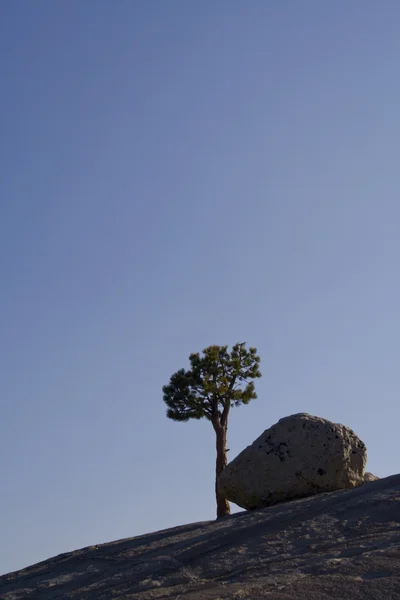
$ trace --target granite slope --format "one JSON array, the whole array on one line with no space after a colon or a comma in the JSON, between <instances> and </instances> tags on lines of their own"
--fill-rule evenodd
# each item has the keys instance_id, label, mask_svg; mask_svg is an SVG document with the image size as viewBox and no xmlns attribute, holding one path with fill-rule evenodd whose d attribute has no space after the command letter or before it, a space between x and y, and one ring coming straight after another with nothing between
<instances>
[{"instance_id":1,"label":"granite slope","mask_svg":"<svg viewBox=\"0 0 400 600\"><path fill-rule=\"evenodd\" d=\"M5 600L151 600L155 599L216 600L221 599L320 600L336 599L345 600L400 600L400 475L394 475L350 490L331 492L254 511L239 513L218 521L195 523L137 537L89 547L55 557L17 572L0 577L0 599Z\"/></svg>"}]
</instances>

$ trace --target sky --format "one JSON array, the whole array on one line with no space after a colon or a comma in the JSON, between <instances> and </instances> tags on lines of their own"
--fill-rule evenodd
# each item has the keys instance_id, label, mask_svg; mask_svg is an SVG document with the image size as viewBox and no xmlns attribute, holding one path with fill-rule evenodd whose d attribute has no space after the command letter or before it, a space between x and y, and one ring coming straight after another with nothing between
<instances>
[{"instance_id":1,"label":"sky","mask_svg":"<svg viewBox=\"0 0 400 600\"><path fill-rule=\"evenodd\" d=\"M368 470L381 477L400 472L398 445L400 356L399 201L400 79L398 75L400 5L397 0L273 1L261 0L58 0L2 0L0 4L0 402L0 573L5 573L77 548L215 517L214 481L215 441L211 424L204 420L178 424L166 418L161 389L175 370L189 367L188 355L207 346L245 341L259 350L263 376L256 384L258 399L231 412L228 434L230 460L281 417L304 411L350 426L368 446Z\"/></svg>"}]
</instances>

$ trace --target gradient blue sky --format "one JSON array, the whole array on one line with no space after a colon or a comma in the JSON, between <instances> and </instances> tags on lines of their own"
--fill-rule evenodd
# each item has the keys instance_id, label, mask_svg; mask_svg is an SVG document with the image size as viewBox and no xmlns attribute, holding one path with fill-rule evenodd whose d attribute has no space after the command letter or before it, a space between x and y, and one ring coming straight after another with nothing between
<instances>
[{"instance_id":1,"label":"gradient blue sky","mask_svg":"<svg viewBox=\"0 0 400 600\"><path fill-rule=\"evenodd\" d=\"M0 270L0 394L2 406L0 425L0 572L4 573L75 548L214 517L214 437L209 422L177 423L166 420L161 388L175 369L188 366L187 355L208 345L246 340L261 353L263 377L257 384L259 399L231 414L229 444L231 458L280 417L303 410L352 426L368 446L368 469L382 477L398 471L400 320L399 252L400 4L397 0L274 1L262 0L57 0L1 0L0 9L1 132L0 137Z\"/></svg>"}]
</instances>

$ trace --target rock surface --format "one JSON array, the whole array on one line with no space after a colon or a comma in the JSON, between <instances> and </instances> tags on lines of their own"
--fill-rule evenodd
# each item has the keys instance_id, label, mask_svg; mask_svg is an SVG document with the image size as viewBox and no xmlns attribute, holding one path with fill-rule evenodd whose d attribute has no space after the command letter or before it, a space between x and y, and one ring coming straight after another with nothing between
<instances>
[{"instance_id":1,"label":"rock surface","mask_svg":"<svg viewBox=\"0 0 400 600\"><path fill-rule=\"evenodd\" d=\"M366 472L364 475L364 482L368 482L380 480L378 479L380 478L371 473L370 472Z\"/></svg>"},{"instance_id":2,"label":"rock surface","mask_svg":"<svg viewBox=\"0 0 400 600\"><path fill-rule=\"evenodd\" d=\"M62 555L0 578L0 599L5 600L216 600L300 600L400 600L400 474L352 489L328 493L255 511L239 513L218 521L191 524L138 537L90 547Z\"/></svg>"},{"instance_id":3,"label":"rock surface","mask_svg":"<svg viewBox=\"0 0 400 600\"><path fill-rule=\"evenodd\" d=\"M366 447L351 429L324 419L303 413L299 413L282 419L264 433L238 455L224 470L218 480L218 486L227 499L246 509L252 509L270 506L278 502L304 497L323 492L355 487L364 483L364 473L367 457Z\"/></svg>"}]
</instances>

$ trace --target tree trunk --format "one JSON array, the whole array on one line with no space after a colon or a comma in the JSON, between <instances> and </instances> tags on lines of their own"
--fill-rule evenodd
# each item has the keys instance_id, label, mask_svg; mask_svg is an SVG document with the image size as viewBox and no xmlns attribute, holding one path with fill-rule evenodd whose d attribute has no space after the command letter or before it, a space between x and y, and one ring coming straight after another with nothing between
<instances>
[{"instance_id":1,"label":"tree trunk","mask_svg":"<svg viewBox=\"0 0 400 600\"><path fill-rule=\"evenodd\" d=\"M216 477L215 488L217 508L217 519L230 514L230 506L228 501L223 495L219 493L216 480L227 464L226 441L227 427L220 424L215 424L214 427L216 434L216 448L217 452L216 465Z\"/></svg>"}]
</instances>

